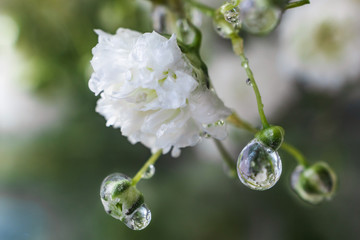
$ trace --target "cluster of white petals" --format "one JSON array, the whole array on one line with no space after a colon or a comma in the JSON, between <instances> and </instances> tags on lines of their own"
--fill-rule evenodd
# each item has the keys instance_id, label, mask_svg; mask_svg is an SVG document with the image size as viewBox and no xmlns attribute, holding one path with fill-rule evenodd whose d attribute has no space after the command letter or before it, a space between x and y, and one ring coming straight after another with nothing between
<instances>
[{"instance_id":1,"label":"cluster of white petals","mask_svg":"<svg viewBox=\"0 0 360 240\"><path fill-rule=\"evenodd\" d=\"M140 142L152 150L152 152L162 149L163 153L168 153L172 148L172 156L177 157L180 153L180 148L196 145L205 134L220 139L226 138L226 130L222 120L229 115L230 111L217 96L214 92L208 89L196 79L193 67L189 61L179 48L175 34L169 40L155 32L143 34L132 30L119 28L114 36L99 30L95 30L99 37L99 42L93 49L93 58L91 62L94 71L89 82L89 87L96 95L101 94L97 104L96 111L103 115L107 121L106 125L121 129L122 134L128 137L129 141L133 143Z\"/></svg>"},{"instance_id":2,"label":"cluster of white petals","mask_svg":"<svg viewBox=\"0 0 360 240\"><path fill-rule=\"evenodd\" d=\"M281 54L281 63L282 69L287 70L288 73L300 76L310 87L334 90L338 88L346 81L357 79L360 75L360 53L359 49L360 43L360 4L354 0L317 0L311 2L311 4L286 13L280 26Z\"/></svg>"}]
</instances>

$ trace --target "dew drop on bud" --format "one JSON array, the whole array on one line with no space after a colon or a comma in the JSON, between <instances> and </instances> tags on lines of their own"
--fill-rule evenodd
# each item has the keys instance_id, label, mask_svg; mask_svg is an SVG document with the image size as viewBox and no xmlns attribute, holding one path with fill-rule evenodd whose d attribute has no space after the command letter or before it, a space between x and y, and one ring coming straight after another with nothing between
<instances>
[{"instance_id":1,"label":"dew drop on bud","mask_svg":"<svg viewBox=\"0 0 360 240\"><path fill-rule=\"evenodd\" d=\"M131 186L131 178L123 174L119 173L114 173L105 178L102 183L100 191L100 195L102 203L106 212L113 217L121 221L128 227L134 230L139 230L143 229L150 223L151 217L151 212L144 203L144 198L142 194L136 188L136 186Z\"/></svg>"},{"instance_id":2,"label":"dew drop on bud","mask_svg":"<svg viewBox=\"0 0 360 240\"><path fill-rule=\"evenodd\" d=\"M243 184L248 187L254 190L266 190L274 186L279 179L282 171L282 163L280 158L277 152L271 149L256 139L254 139L243 149L238 158L237 167L238 176Z\"/></svg>"},{"instance_id":3,"label":"dew drop on bud","mask_svg":"<svg viewBox=\"0 0 360 240\"><path fill-rule=\"evenodd\" d=\"M305 201L313 204L317 204L325 200L330 200L334 194L336 186L336 175L332 170L327 164L323 162L319 162L305 169L303 166L297 166L291 176L291 186L295 192L299 195L299 197Z\"/></svg>"},{"instance_id":4,"label":"dew drop on bud","mask_svg":"<svg viewBox=\"0 0 360 240\"><path fill-rule=\"evenodd\" d=\"M114 198L113 196L115 192L119 192L120 193L126 191L130 186L131 178L123 174L119 173L115 173L106 177L103 181L100 190L100 195L102 203L106 212L115 218L120 219L123 214L122 213L122 209L120 208L119 207L121 203L119 198Z\"/></svg>"},{"instance_id":5,"label":"dew drop on bud","mask_svg":"<svg viewBox=\"0 0 360 240\"><path fill-rule=\"evenodd\" d=\"M234 8L224 13L224 17L227 22L234 24L240 24L240 9L237 7Z\"/></svg>"},{"instance_id":6,"label":"dew drop on bud","mask_svg":"<svg viewBox=\"0 0 360 240\"><path fill-rule=\"evenodd\" d=\"M126 226L133 230L141 230L147 227L149 224L151 220L151 212L149 208L147 208L146 204L143 203L142 205L137 208L134 212L129 215L126 215L122 221L124 222Z\"/></svg>"},{"instance_id":7,"label":"dew drop on bud","mask_svg":"<svg viewBox=\"0 0 360 240\"><path fill-rule=\"evenodd\" d=\"M153 177L155 173L155 169L154 165L149 165L149 166L143 174L142 177L144 179L149 179Z\"/></svg>"}]
</instances>

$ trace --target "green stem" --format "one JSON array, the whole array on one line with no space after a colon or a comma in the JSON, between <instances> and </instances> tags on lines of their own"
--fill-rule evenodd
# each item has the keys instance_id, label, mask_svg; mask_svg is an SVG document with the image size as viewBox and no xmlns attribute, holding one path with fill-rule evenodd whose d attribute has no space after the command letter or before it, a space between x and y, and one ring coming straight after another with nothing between
<instances>
[{"instance_id":1,"label":"green stem","mask_svg":"<svg viewBox=\"0 0 360 240\"><path fill-rule=\"evenodd\" d=\"M299 164L305 167L308 166L308 162L306 161L304 157L300 152L300 151L293 146L287 143L283 142L281 146L282 149L286 151L290 154L297 160Z\"/></svg>"},{"instance_id":2,"label":"green stem","mask_svg":"<svg viewBox=\"0 0 360 240\"><path fill-rule=\"evenodd\" d=\"M227 122L239 128L241 128L253 133L255 133L259 131L259 130L254 127L250 124L240 118L239 118L237 114L233 112L227 119ZM305 158L298 149L297 149L293 146L285 142L283 142L281 146L282 149L286 151L290 154L296 159L299 164L305 167L309 165Z\"/></svg>"},{"instance_id":3,"label":"green stem","mask_svg":"<svg viewBox=\"0 0 360 240\"><path fill-rule=\"evenodd\" d=\"M215 15L215 11L216 11L215 9L201 3L191 0L184 0L192 6L196 8L208 16L213 18Z\"/></svg>"},{"instance_id":4,"label":"green stem","mask_svg":"<svg viewBox=\"0 0 360 240\"><path fill-rule=\"evenodd\" d=\"M243 42L242 38L235 34L234 33L231 37L233 48L234 53L240 57L242 66L245 70L247 75L250 80L250 83L253 88L256 97L258 108L259 115L262 123L263 129L267 128L270 126L267 120L263 109L264 105L263 105L260 93L251 69L250 69L248 60L245 55L243 49Z\"/></svg>"},{"instance_id":5,"label":"green stem","mask_svg":"<svg viewBox=\"0 0 360 240\"><path fill-rule=\"evenodd\" d=\"M254 77L252 72L249 66L249 64L248 60L244 54L243 52L240 56L242 63L242 65L246 72L248 77L250 80L251 86L253 87L254 93L255 93L257 102L259 115L264 129L269 127L270 126L267 120L263 109L264 105L263 105L260 93Z\"/></svg>"},{"instance_id":6,"label":"green stem","mask_svg":"<svg viewBox=\"0 0 360 240\"><path fill-rule=\"evenodd\" d=\"M246 130L255 134L256 133L258 132L258 129L255 128L250 124L246 122L239 118L237 114L234 111L226 120L226 121L239 128L245 129Z\"/></svg>"},{"instance_id":7,"label":"green stem","mask_svg":"<svg viewBox=\"0 0 360 240\"><path fill-rule=\"evenodd\" d=\"M223 145L222 142L216 139L214 139L214 141L222 157L222 158L228 167L229 168L229 172L231 177L235 177L236 175L236 165L232 158Z\"/></svg>"},{"instance_id":8,"label":"green stem","mask_svg":"<svg viewBox=\"0 0 360 240\"><path fill-rule=\"evenodd\" d=\"M143 175L146 171L150 165L152 165L157 161L160 156L162 152L162 150L159 150L151 156L143 166L132 179L131 184L133 186L135 186L141 179Z\"/></svg>"},{"instance_id":9,"label":"green stem","mask_svg":"<svg viewBox=\"0 0 360 240\"><path fill-rule=\"evenodd\" d=\"M301 1L292 2L286 5L284 9L287 10L293 8L299 7L307 4L310 4L310 1L308 0L299 0Z\"/></svg>"}]
</instances>

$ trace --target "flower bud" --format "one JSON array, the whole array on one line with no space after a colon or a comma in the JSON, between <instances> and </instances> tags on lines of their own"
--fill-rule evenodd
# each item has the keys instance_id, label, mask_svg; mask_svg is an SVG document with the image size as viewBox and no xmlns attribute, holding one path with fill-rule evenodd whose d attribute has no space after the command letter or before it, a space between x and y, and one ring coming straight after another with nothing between
<instances>
[{"instance_id":1,"label":"flower bud","mask_svg":"<svg viewBox=\"0 0 360 240\"><path fill-rule=\"evenodd\" d=\"M298 195L303 200L312 204L317 204L325 200L330 200L334 194L336 187L336 176L332 169L324 162L319 162L309 167L299 166L295 169L291 176L291 185L293 189Z\"/></svg>"},{"instance_id":2,"label":"flower bud","mask_svg":"<svg viewBox=\"0 0 360 240\"><path fill-rule=\"evenodd\" d=\"M272 126L262 130L255 135L256 138L264 144L274 150L278 150L282 143L283 143L284 139L285 132L283 128L279 126Z\"/></svg>"},{"instance_id":3,"label":"flower bud","mask_svg":"<svg viewBox=\"0 0 360 240\"><path fill-rule=\"evenodd\" d=\"M130 228L134 230L142 230L150 223L151 219L151 212L144 203L144 198L141 192L136 189L136 187L131 185L131 178L123 174L119 173L114 173L105 178L101 185L100 194L101 200L105 210L108 214L124 223Z\"/></svg>"}]
</instances>

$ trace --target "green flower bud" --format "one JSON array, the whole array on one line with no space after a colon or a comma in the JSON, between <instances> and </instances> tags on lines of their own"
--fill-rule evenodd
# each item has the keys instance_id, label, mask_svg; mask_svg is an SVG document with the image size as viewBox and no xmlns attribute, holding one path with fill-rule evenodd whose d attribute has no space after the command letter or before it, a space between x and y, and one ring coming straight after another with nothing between
<instances>
[{"instance_id":1,"label":"green flower bud","mask_svg":"<svg viewBox=\"0 0 360 240\"><path fill-rule=\"evenodd\" d=\"M271 127L264 129L259 132L254 136L265 145L271 148L276 151L277 150L278 150L282 143L283 143L284 139L285 132L283 128L279 126L271 126Z\"/></svg>"},{"instance_id":2,"label":"green flower bud","mask_svg":"<svg viewBox=\"0 0 360 240\"><path fill-rule=\"evenodd\" d=\"M325 200L330 200L333 196L335 192L336 186L336 176L332 169L324 162L319 162L309 167L298 166L292 174L291 179L291 185L293 189L298 195L303 200L312 204L317 204Z\"/></svg>"}]
</instances>

